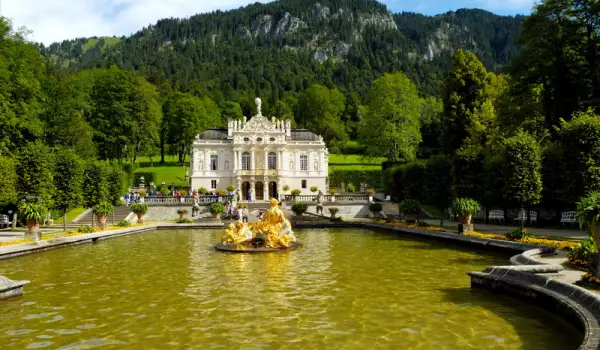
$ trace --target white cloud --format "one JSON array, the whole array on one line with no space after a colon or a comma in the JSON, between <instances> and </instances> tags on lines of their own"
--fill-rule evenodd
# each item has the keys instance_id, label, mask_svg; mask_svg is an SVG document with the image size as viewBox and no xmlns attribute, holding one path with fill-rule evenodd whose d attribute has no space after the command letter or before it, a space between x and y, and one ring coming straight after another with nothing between
<instances>
[{"instance_id":1,"label":"white cloud","mask_svg":"<svg viewBox=\"0 0 600 350\"><path fill-rule=\"evenodd\" d=\"M34 33L28 39L48 44L57 41L79 37L122 35L127 35L135 32L151 24L162 18L177 17L188 17L198 13L208 12L220 9L228 9L240 7L257 1L245 0L221 0L217 1L203 0L10 0L2 3L2 15L12 20L15 27L25 26ZM268 2L268 0L260 0L257 2Z\"/></svg>"},{"instance_id":2,"label":"white cloud","mask_svg":"<svg viewBox=\"0 0 600 350\"><path fill-rule=\"evenodd\" d=\"M493 11L524 11L529 12L537 1L535 0L478 0L480 7Z\"/></svg>"}]
</instances>

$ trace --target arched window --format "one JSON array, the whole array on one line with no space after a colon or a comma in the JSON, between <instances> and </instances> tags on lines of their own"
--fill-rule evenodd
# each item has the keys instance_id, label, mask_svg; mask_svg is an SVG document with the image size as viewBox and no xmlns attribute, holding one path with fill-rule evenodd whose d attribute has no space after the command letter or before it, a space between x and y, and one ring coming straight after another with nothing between
<instances>
[{"instance_id":1,"label":"arched window","mask_svg":"<svg viewBox=\"0 0 600 350\"><path fill-rule=\"evenodd\" d=\"M268 169L271 170L276 170L277 168L277 156L275 152L270 152L268 155Z\"/></svg>"},{"instance_id":2,"label":"arched window","mask_svg":"<svg viewBox=\"0 0 600 350\"><path fill-rule=\"evenodd\" d=\"M251 157L249 152L244 152L242 155L242 170L250 170L250 162Z\"/></svg>"},{"instance_id":3,"label":"arched window","mask_svg":"<svg viewBox=\"0 0 600 350\"><path fill-rule=\"evenodd\" d=\"M225 161L225 170L229 170L229 162L227 161Z\"/></svg>"}]
</instances>

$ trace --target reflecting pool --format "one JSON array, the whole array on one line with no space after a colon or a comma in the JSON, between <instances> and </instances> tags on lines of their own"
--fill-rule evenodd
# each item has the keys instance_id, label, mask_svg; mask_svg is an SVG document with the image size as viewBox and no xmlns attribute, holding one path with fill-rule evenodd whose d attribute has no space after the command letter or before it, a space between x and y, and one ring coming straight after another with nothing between
<instances>
[{"instance_id":1,"label":"reflecting pool","mask_svg":"<svg viewBox=\"0 0 600 350\"><path fill-rule=\"evenodd\" d=\"M567 323L539 308L483 290L471 290L466 272L505 263L509 257L441 243L356 229L298 230L297 238L305 247L293 252L251 255L219 253L212 247L220 240L221 231L155 231L8 260L0 261L0 273L10 278L31 280L23 297L0 301L0 349L22 348L77 349L96 347L106 349L222 348L363 349L384 348L407 349L577 349L582 336Z\"/></svg>"}]
</instances>

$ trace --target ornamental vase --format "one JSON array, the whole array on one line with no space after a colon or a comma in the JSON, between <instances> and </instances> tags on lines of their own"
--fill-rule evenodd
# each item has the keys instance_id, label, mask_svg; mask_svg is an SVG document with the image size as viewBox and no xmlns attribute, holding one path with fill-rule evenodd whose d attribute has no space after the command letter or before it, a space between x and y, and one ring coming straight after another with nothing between
<instances>
[{"instance_id":1,"label":"ornamental vase","mask_svg":"<svg viewBox=\"0 0 600 350\"><path fill-rule=\"evenodd\" d=\"M143 222L143 215L145 214L139 213L135 214L137 215L137 222L138 224L142 224Z\"/></svg>"},{"instance_id":2,"label":"ornamental vase","mask_svg":"<svg viewBox=\"0 0 600 350\"><path fill-rule=\"evenodd\" d=\"M466 224L466 225L470 224L472 219L472 215L470 214L466 215L462 215L460 219L460 223L462 224Z\"/></svg>"}]
</instances>

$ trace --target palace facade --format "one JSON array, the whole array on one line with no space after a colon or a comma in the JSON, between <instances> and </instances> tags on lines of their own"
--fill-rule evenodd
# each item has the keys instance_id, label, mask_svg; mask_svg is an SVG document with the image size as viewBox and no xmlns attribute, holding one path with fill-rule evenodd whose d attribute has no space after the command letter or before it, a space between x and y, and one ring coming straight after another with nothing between
<instances>
[{"instance_id":1,"label":"palace facade","mask_svg":"<svg viewBox=\"0 0 600 350\"><path fill-rule=\"evenodd\" d=\"M210 129L196 136L191 152L190 176L191 188L195 190L203 187L210 191L227 188L230 184L234 185L244 199L250 194L253 200L267 200L272 197L276 198L295 189L301 190L302 194L311 194L310 188L314 186L323 192L327 191L328 161L329 154L322 137L304 129L292 129L290 120L269 119L261 114L261 100L256 98L258 114L249 120L228 120L227 128ZM287 185L290 189L285 193L283 188Z\"/></svg>"}]
</instances>

